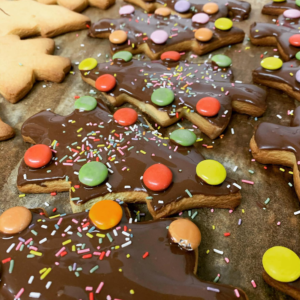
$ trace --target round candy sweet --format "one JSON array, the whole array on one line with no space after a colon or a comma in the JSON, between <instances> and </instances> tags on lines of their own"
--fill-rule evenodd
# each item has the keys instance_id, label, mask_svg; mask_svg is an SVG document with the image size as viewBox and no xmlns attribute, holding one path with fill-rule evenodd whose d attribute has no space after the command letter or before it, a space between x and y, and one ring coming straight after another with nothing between
<instances>
[{"instance_id":1,"label":"round candy sweet","mask_svg":"<svg viewBox=\"0 0 300 300\"><path fill-rule=\"evenodd\" d=\"M204 4L202 8L203 12L204 12L211 15L212 14L214 14L218 12L219 8L217 3L210 2L205 4Z\"/></svg>"},{"instance_id":2,"label":"round candy sweet","mask_svg":"<svg viewBox=\"0 0 300 300\"><path fill-rule=\"evenodd\" d=\"M266 69L271 70L276 70L281 68L283 64L282 60L279 58L271 57L270 57L263 59L261 62L261 66Z\"/></svg>"},{"instance_id":3,"label":"round candy sweet","mask_svg":"<svg viewBox=\"0 0 300 300\"><path fill-rule=\"evenodd\" d=\"M292 35L289 39L289 43L293 46L298 47L300 47L300 34L296 34Z\"/></svg>"},{"instance_id":4,"label":"round candy sweet","mask_svg":"<svg viewBox=\"0 0 300 300\"><path fill-rule=\"evenodd\" d=\"M201 28L197 30L196 31L194 35L197 40L201 42L205 42L209 41L213 37L213 33L210 29L206 28Z\"/></svg>"},{"instance_id":5,"label":"round candy sweet","mask_svg":"<svg viewBox=\"0 0 300 300\"><path fill-rule=\"evenodd\" d=\"M297 60L300 60L300 51L298 52L297 52L295 56ZM299 0L299 1L300 1L300 0Z\"/></svg>"},{"instance_id":6,"label":"round candy sweet","mask_svg":"<svg viewBox=\"0 0 300 300\"><path fill-rule=\"evenodd\" d=\"M210 59L215 63L220 67L223 68L228 67L232 64L232 60L227 56L222 54L218 54L216 55L215 55Z\"/></svg>"},{"instance_id":7,"label":"round candy sweet","mask_svg":"<svg viewBox=\"0 0 300 300\"><path fill-rule=\"evenodd\" d=\"M217 115L221 107L220 103L216 98L210 97L204 97L198 101L196 105L196 109L199 114L203 116L211 117Z\"/></svg>"},{"instance_id":8,"label":"round candy sweet","mask_svg":"<svg viewBox=\"0 0 300 300\"><path fill-rule=\"evenodd\" d=\"M162 191L168 188L172 182L173 176L172 171L166 166L162 164L155 164L151 166L144 172L143 177L143 181L146 187L151 190L154 191Z\"/></svg>"},{"instance_id":9,"label":"round candy sweet","mask_svg":"<svg viewBox=\"0 0 300 300\"><path fill-rule=\"evenodd\" d=\"M273 2L285 2L287 0L273 0Z\"/></svg>"},{"instance_id":10,"label":"round candy sweet","mask_svg":"<svg viewBox=\"0 0 300 300\"><path fill-rule=\"evenodd\" d=\"M205 13L199 13L195 14L192 18L192 21L195 23L202 24L206 24L209 20L209 16Z\"/></svg>"},{"instance_id":11,"label":"round candy sweet","mask_svg":"<svg viewBox=\"0 0 300 300\"><path fill-rule=\"evenodd\" d=\"M300 71L299 69L296 73L295 77L298 82L300 83Z\"/></svg>"},{"instance_id":12,"label":"round candy sweet","mask_svg":"<svg viewBox=\"0 0 300 300\"><path fill-rule=\"evenodd\" d=\"M274 279L281 282L292 282L296 280L300 277L300 260L297 254L291 250L285 247L280 246L276 246L267 250L264 255L262 260L263 266L268 275Z\"/></svg>"},{"instance_id":13,"label":"round candy sweet","mask_svg":"<svg viewBox=\"0 0 300 300\"><path fill-rule=\"evenodd\" d=\"M300 6L300 0L296 0L295 2L297 6Z\"/></svg>"},{"instance_id":14,"label":"round candy sweet","mask_svg":"<svg viewBox=\"0 0 300 300\"><path fill-rule=\"evenodd\" d=\"M19 233L27 228L30 224L32 220L32 215L29 209L28 209L24 207L19 206L8 209L4 212L3 213L0 217L0 232L4 233L5 234L15 234Z\"/></svg>"},{"instance_id":15,"label":"round candy sweet","mask_svg":"<svg viewBox=\"0 0 300 300\"><path fill-rule=\"evenodd\" d=\"M171 10L167 7L159 7L161 8L157 8L155 11L155 14L158 15L165 17L167 17L171 15Z\"/></svg>"},{"instance_id":16,"label":"round candy sweet","mask_svg":"<svg viewBox=\"0 0 300 300\"><path fill-rule=\"evenodd\" d=\"M125 61L126 62L127 62L131 61L133 56L132 53L131 53L128 51L120 51L116 53L115 53L112 58L113 60L116 59L121 59Z\"/></svg>"},{"instance_id":17,"label":"round candy sweet","mask_svg":"<svg viewBox=\"0 0 300 300\"><path fill-rule=\"evenodd\" d=\"M161 60L166 60L179 61L180 59L180 53L176 51L166 51L168 52L164 52L161 56Z\"/></svg>"},{"instance_id":18,"label":"round candy sweet","mask_svg":"<svg viewBox=\"0 0 300 300\"><path fill-rule=\"evenodd\" d=\"M162 30L157 30L153 32L152 33L150 37L152 41L156 44L164 44L168 39L168 33L166 31Z\"/></svg>"},{"instance_id":19,"label":"round candy sweet","mask_svg":"<svg viewBox=\"0 0 300 300\"><path fill-rule=\"evenodd\" d=\"M293 19L294 18L300 18L300 11L297 9L288 9L290 10L285 10L283 13L284 17Z\"/></svg>"},{"instance_id":20,"label":"round candy sweet","mask_svg":"<svg viewBox=\"0 0 300 300\"><path fill-rule=\"evenodd\" d=\"M121 30L116 30L110 34L109 37L110 42L114 44L122 44L126 42L127 40L127 33L125 31Z\"/></svg>"},{"instance_id":21,"label":"round candy sweet","mask_svg":"<svg viewBox=\"0 0 300 300\"><path fill-rule=\"evenodd\" d=\"M231 20L227 18L220 18L216 20L215 23L214 22L216 28L220 30L225 30L223 31L230 30L232 28L233 24L232 20Z\"/></svg>"},{"instance_id":22,"label":"round candy sweet","mask_svg":"<svg viewBox=\"0 0 300 300\"><path fill-rule=\"evenodd\" d=\"M128 15L133 14L135 10L134 6L130 5L126 5L124 6L119 9L119 14L122 15Z\"/></svg>"},{"instance_id":23,"label":"round candy sweet","mask_svg":"<svg viewBox=\"0 0 300 300\"><path fill-rule=\"evenodd\" d=\"M184 13L188 12L191 6L190 2L189 2L185 0L180 0L176 2L174 6L175 11L179 12L180 13Z\"/></svg>"},{"instance_id":24,"label":"round candy sweet","mask_svg":"<svg viewBox=\"0 0 300 300\"><path fill-rule=\"evenodd\" d=\"M95 83L95 87L100 91L105 92L111 91L115 86L116 85L116 81L115 77L109 74L105 74L98 77Z\"/></svg>"},{"instance_id":25,"label":"round candy sweet","mask_svg":"<svg viewBox=\"0 0 300 300\"><path fill-rule=\"evenodd\" d=\"M96 186L100 184L104 181L105 181L108 175L108 170L106 166L103 163L95 161L90 162L85 164L80 168L78 176L79 176L79 181L84 184L91 187Z\"/></svg>"},{"instance_id":26,"label":"round candy sweet","mask_svg":"<svg viewBox=\"0 0 300 300\"><path fill-rule=\"evenodd\" d=\"M84 71L88 71L94 69L97 65L98 64L96 60L97 59L92 58L89 58L85 59L80 63L78 68L80 69L78 70Z\"/></svg>"},{"instance_id":27,"label":"round candy sweet","mask_svg":"<svg viewBox=\"0 0 300 300\"><path fill-rule=\"evenodd\" d=\"M52 153L51 149L47 146L42 144L36 144L28 149L25 153L24 157L24 161L26 165L32 168L39 168L43 167L49 163L51 161L52 157Z\"/></svg>"},{"instance_id":28,"label":"round candy sweet","mask_svg":"<svg viewBox=\"0 0 300 300\"><path fill-rule=\"evenodd\" d=\"M181 247L186 250L195 250L199 247L201 240L201 233L198 227L191 221L187 219L177 219L171 223L169 227L169 231L170 237L173 243L177 243Z\"/></svg>"},{"instance_id":29,"label":"round candy sweet","mask_svg":"<svg viewBox=\"0 0 300 300\"><path fill-rule=\"evenodd\" d=\"M199 177L208 184L211 185L218 185L222 183L223 183L226 178L226 171L223 165L218 162L214 160L203 160L198 164L196 168L196 172L198 176Z\"/></svg>"},{"instance_id":30,"label":"round candy sweet","mask_svg":"<svg viewBox=\"0 0 300 300\"><path fill-rule=\"evenodd\" d=\"M138 115L136 111L134 109L130 108L121 108L115 112L113 116L114 118L118 123L119 124L123 126L129 126L133 124L137 121L138 117Z\"/></svg>"},{"instance_id":31,"label":"round candy sweet","mask_svg":"<svg viewBox=\"0 0 300 300\"><path fill-rule=\"evenodd\" d=\"M167 88L159 88L152 93L151 97L151 101L155 104L159 106L166 106L170 104L174 101L174 95L173 91Z\"/></svg>"},{"instance_id":32,"label":"round candy sweet","mask_svg":"<svg viewBox=\"0 0 300 300\"><path fill-rule=\"evenodd\" d=\"M170 139L176 143L182 146L189 146L193 145L196 141L197 138L194 132L191 131L186 129L178 129L174 131L173 131L170 136Z\"/></svg>"},{"instance_id":33,"label":"round candy sweet","mask_svg":"<svg viewBox=\"0 0 300 300\"><path fill-rule=\"evenodd\" d=\"M90 96L83 96L81 97L75 101L74 105L75 109L83 110L88 111L94 110L96 108L97 104L97 102L95 98Z\"/></svg>"},{"instance_id":34,"label":"round candy sweet","mask_svg":"<svg viewBox=\"0 0 300 300\"><path fill-rule=\"evenodd\" d=\"M93 205L89 212L89 218L95 227L96 227L101 230L107 230L112 228L118 225L120 222L122 218L123 212L122 208L117 202L110 200L102 200Z\"/></svg>"}]
</instances>

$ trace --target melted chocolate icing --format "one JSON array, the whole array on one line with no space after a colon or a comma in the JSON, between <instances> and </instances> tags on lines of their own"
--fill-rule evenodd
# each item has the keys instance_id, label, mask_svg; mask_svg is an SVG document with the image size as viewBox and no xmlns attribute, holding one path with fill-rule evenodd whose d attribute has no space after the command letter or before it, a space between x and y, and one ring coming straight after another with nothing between
<instances>
[{"instance_id":1,"label":"melted chocolate icing","mask_svg":"<svg viewBox=\"0 0 300 300\"><path fill-rule=\"evenodd\" d=\"M299 6L296 5L295 0L285 0L287 1L279 2L271 2L263 6L262 13L266 14L277 15L281 14L284 11L290 9L299 9Z\"/></svg>"}]
</instances>

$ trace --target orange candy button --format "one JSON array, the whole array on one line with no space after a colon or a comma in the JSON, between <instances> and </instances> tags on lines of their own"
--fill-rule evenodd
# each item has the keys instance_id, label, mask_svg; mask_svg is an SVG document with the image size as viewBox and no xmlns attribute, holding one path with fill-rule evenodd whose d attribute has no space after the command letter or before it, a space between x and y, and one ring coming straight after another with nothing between
<instances>
[{"instance_id":1,"label":"orange candy button","mask_svg":"<svg viewBox=\"0 0 300 300\"><path fill-rule=\"evenodd\" d=\"M91 221L98 229L102 230L106 230L114 227L119 224L122 218L123 212L122 208L117 202L110 200L102 200L93 205L89 212L89 217Z\"/></svg>"},{"instance_id":2,"label":"orange candy button","mask_svg":"<svg viewBox=\"0 0 300 300\"><path fill-rule=\"evenodd\" d=\"M171 170L166 166L162 164L155 164L151 166L145 171L145 172L143 176L143 181L147 188L153 191L162 191L168 188L172 182L173 179L173 175Z\"/></svg>"},{"instance_id":3,"label":"orange candy button","mask_svg":"<svg viewBox=\"0 0 300 300\"><path fill-rule=\"evenodd\" d=\"M116 83L116 81L115 77L109 74L105 74L103 75L98 77L95 83L95 87L100 91L103 92L107 92L111 90L115 87Z\"/></svg>"},{"instance_id":4,"label":"orange candy button","mask_svg":"<svg viewBox=\"0 0 300 300\"><path fill-rule=\"evenodd\" d=\"M33 146L26 151L24 156L24 160L26 165L32 168L40 168L48 164L52 158L52 153L51 149L47 146L43 144L38 144Z\"/></svg>"},{"instance_id":5,"label":"orange candy button","mask_svg":"<svg viewBox=\"0 0 300 300\"><path fill-rule=\"evenodd\" d=\"M202 28L198 29L195 33L195 37L198 41L202 42L206 42L210 40L211 40L212 36L213 38L213 33L210 29L206 28Z\"/></svg>"},{"instance_id":6,"label":"orange candy button","mask_svg":"<svg viewBox=\"0 0 300 300\"><path fill-rule=\"evenodd\" d=\"M199 114L203 116L211 117L217 115L221 107L220 103L216 98L210 97L205 97L198 101L198 102L196 105L196 109Z\"/></svg>"},{"instance_id":7,"label":"orange candy button","mask_svg":"<svg viewBox=\"0 0 300 300\"><path fill-rule=\"evenodd\" d=\"M161 8L157 8L154 13L157 15L164 16L162 17L167 17L171 15L171 10L169 8L165 7L159 7Z\"/></svg>"},{"instance_id":8,"label":"orange candy button","mask_svg":"<svg viewBox=\"0 0 300 300\"><path fill-rule=\"evenodd\" d=\"M204 12L211 15L212 14L213 14L217 13L219 9L218 4L211 2L212 3L208 3L204 4L202 8L203 12Z\"/></svg>"},{"instance_id":9,"label":"orange candy button","mask_svg":"<svg viewBox=\"0 0 300 300\"><path fill-rule=\"evenodd\" d=\"M179 61L180 59L180 53L176 51L166 51L168 52L164 52L161 56L161 60L168 60Z\"/></svg>"},{"instance_id":10,"label":"orange candy button","mask_svg":"<svg viewBox=\"0 0 300 300\"><path fill-rule=\"evenodd\" d=\"M113 32L112 32L109 37L110 42L114 44L120 44L124 43L127 39L127 33L125 31L121 30L117 30Z\"/></svg>"},{"instance_id":11,"label":"orange candy button","mask_svg":"<svg viewBox=\"0 0 300 300\"><path fill-rule=\"evenodd\" d=\"M117 123L123 126L128 126L133 124L137 121L138 115L136 111L134 109L130 108L121 108L115 112L113 116Z\"/></svg>"}]
</instances>

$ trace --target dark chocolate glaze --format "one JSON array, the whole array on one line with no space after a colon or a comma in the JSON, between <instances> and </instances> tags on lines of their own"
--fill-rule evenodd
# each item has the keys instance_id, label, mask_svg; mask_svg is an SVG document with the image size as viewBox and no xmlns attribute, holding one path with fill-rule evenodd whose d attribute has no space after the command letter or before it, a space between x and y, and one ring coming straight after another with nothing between
<instances>
[{"instance_id":1,"label":"dark chocolate glaze","mask_svg":"<svg viewBox=\"0 0 300 300\"><path fill-rule=\"evenodd\" d=\"M54 159L48 165L40 169L29 168L22 160L19 170L17 181L18 186L34 183L41 185L46 181L59 179L66 180L66 175L73 185L79 185L80 187L71 192L71 201L73 198L75 204L83 203L91 199L109 194L109 189L105 183L95 187L85 187L79 180L76 173L89 159L93 161L100 158L103 163L110 164L109 168L113 173L109 173L107 184L111 185L111 191L115 193L122 192L145 192L154 199L150 202L155 212L172 203L188 196L185 190L189 190L192 195L198 194L220 196L225 195L238 194L238 188L232 185L235 181L228 177L220 186L211 186L201 181L196 174L196 165L204 159L194 147L178 147L177 151L174 151L176 146L168 139L156 137L145 125L134 125L128 128L120 126L114 122L113 117L101 102L93 111L85 112L75 111L66 117L55 114L49 111L43 111L29 118L22 126L22 136L29 137L36 143L49 145L55 140L60 144L55 148ZM141 178L147 168L156 163L163 163L171 169L173 174L173 184L163 192L154 192L146 189ZM90 153L87 149L86 141L88 141L90 149L97 149L97 155L94 154L85 161L74 161L79 155L81 159L86 159ZM75 155L71 148L81 152L83 143L85 147L85 153ZM85 137L92 132L96 132L95 136L89 135L85 141ZM64 165L69 160L72 165ZM59 161L67 155L65 161ZM94 142L93 137L100 140ZM101 144L106 147L96 147ZM23 179L25 173L27 178ZM73 123L69 120L76 121ZM77 133L80 128L81 132Z\"/></svg>"},{"instance_id":2,"label":"dark chocolate glaze","mask_svg":"<svg viewBox=\"0 0 300 300\"><path fill-rule=\"evenodd\" d=\"M88 300L90 291L86 291L86 287L92 287L93 299L106 300L109 294L112 299L175 300L221 300L248 299L243 291L239 289L240 299L235 296L234 287L218 284L200 281L193 273L196 261L196 255L194 251L185 251L169 241L167 228L174 219L130 224L125 216L116 228L101 232L101 234L109 234L113 239L112 243L105 235L100 245L99 238L95 235L101 231L91 229L93 224L86 226L87 230L82 230L89 221L87 212L77 214L69 215L52 219L33 213L33 218L31 226L20 233L11 237L0 235L0 262L10 256L14 261L14 268L10 275L9 270L9 262L4 264L0 287L0 299L13 300L15 295L23 288L22 300L33 300L28 296L32 292L41 293L40 300L52 300L56 299L71 300ZM30 251L26 245L22 251L15 250L21 239L25 241L32 238L32 246L37 247L42 256L38 257L26 258ZM56 253L63 247L62 243L71 238L71 243L65 245L67 255L56 257ZM41 281L39 270L49 267L53 270ZM126 244L126 237L132 242L129 246L117 249L114 247ZM110 254L99 261L99 254L104 251ZM96 293L97 288L101 282L105 283L100 293ZM91 258L83 260L82 255L93 254ZM30 276L34 276L33 284L27 284ZM76 251L89 248L89 251L81 254ZM14 243L15 245L8 254L6 250ZM91 274L90 270L96 266L100 267ZM49 281L53 282L47 290L45 286ZM119 227L116 237L112 231ZM82 237L77 236L79 227L81 231ZM43 244L39 243L43 238L48 238ZM85 234L91 230L92 238ZM129 233L130 237L125 236L122 231ZM75 251L71 251L73 245L77 245ZM143 259L143 255L148 252L149 256ZM59 228L55 227L61 218ZM207 290L209 288L217 289L215 291ZM35 231L37 235L32 234L31 230ZM134 294L130 294L130 290L134 290ZM130 254L130 258L126 258L127 254ZM77 278L76 271L80 274ZM82 268L81 272L76 268Z\"/></svg>"},{"instance_id":3,"label":"dark chocolate glaze","mask_svg":"<svg viewBox=\"0 0 300 300\"><path fill-rule=\"evenodd\" d=\"M220 40L224 43L224 41L229 40L228 45L233 43L233 36L240 35L244 35L244 33L241 29L234 27L226 31L216 29L213 22L209 22L206 24L193 23L191 19L183 19L175 15L171 15L170 17L163 17L155 14L151 15L136 10L133 15L124 15L118 19L102 19L97 22L92 24L89 30L89 35L92 37L98 37L102 38L104 34L109 34L115 30L122 30L127 31L128 39L125 43L117 45L111 43L111 49L113 53L126 49L138 49L138 47L146 43L153 53L161 53L166 47L175 46L181 44L180 51L186 51L193 50L199 55L207 52L204 46L216 43L216 49L221 46L216 42ZM202 28L204 27L211 29L214 33L212 39L207 42L200 42L195 40L194 35L194 29ZM156 30L164 30L170 35L165 44L155 44L150 38L151 34ZM242 42L243 38L238 41L238 42ZM194 46L196 42L197 47ZM182 43L187 42L183 45Z\"/></svg>"},{"instance_id":4,"label":"dark chocolate glaze","mask_svg":"<svg viewBox=\"0 0 300 300\"><path fill-rule=\"evenodd\" d=\"M285 0L287 1L279 2L271 2L263 6L262 13L266 14L277 15L281 14L284 10L293 9L299 9L299 6L296 5L295 0Z\"/></svg>"}]
</instances>

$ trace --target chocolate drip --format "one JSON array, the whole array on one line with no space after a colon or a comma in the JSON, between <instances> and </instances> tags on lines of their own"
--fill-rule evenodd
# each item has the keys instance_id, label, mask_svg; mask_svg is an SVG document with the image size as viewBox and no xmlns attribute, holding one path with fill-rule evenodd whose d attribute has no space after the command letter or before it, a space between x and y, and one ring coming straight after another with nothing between
<instances>
[{"instance_id":1,"label":"chocolate drip","mask_svg":"<svg viewBox=\"0 0 300 300\"><path fill-rule=\"evenodd\" d=\"M299 7L300 6L296 5L295 0L286 0L282 2L272 2L265 5L264 6L262 12L266 14L277 15L281 14L284 11L290 9L299 9Z\"/></svg>"}]
</instances>

